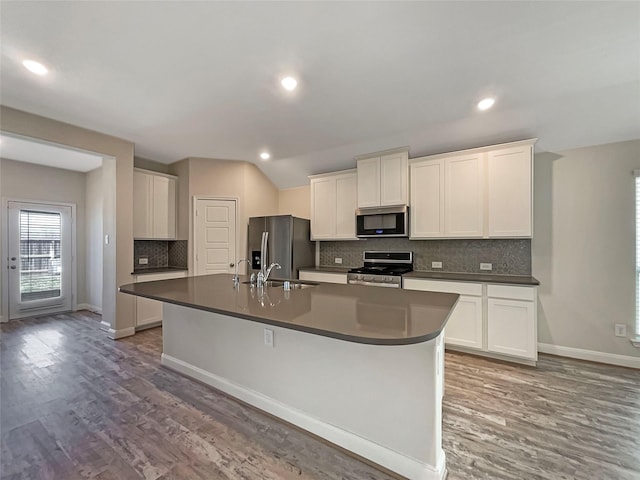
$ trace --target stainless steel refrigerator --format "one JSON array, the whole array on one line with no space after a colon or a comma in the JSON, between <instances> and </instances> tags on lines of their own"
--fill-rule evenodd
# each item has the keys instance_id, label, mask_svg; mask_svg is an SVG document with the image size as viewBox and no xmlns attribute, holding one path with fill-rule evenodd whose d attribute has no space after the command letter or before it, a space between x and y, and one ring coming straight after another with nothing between
<instances>
[{"instance_id":1,"label":"stainless steel refrigerator","mask_svg":"<svg viewBox=\"0 0 640 480\"><path fill-rule=\"evenodd\" d=\"M264 265L266 269L273 261L281 265L281 269L273 269L269 278L290 279L299 279L299 268L313 266L315 262L315 244L310 239L310 220L299 218L288 215L279 215L277 216L253 217L249 218L249 230L248 234L249 256L252 266L252 272L258 273L262 267L261 259L262 241L266 242Z\"/></svg>"}]
</instances>

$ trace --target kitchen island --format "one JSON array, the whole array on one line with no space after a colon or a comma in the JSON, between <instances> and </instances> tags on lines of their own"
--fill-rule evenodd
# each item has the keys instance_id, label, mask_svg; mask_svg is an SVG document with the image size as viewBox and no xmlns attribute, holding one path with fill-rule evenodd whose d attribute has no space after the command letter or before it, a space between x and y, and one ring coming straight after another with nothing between
<instances>
[{"instance_id":1,"label":"kitchen island","mask_svg":"<svg viewBox=\"0 0 640 480\"><path fill-rule=\"evenodd\" d=\"M234 288L231 275L219 274L126 285L119 288L123 292L164 302L163 339L163 365L203 382L312 433L400 475L414 479L443 479L447 472L442 444L443 346L442 331L459 296L452 294L411 291L351 285L317 284L286 291L278 284L259 288L243 282Z\"/></svg>"}]
</instances>

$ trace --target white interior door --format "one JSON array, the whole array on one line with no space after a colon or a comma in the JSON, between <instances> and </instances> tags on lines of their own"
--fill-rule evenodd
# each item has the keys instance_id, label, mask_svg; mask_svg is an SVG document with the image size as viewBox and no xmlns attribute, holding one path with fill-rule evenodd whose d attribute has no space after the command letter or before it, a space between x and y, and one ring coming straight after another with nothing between
<instances>
[{"instance_id":1,"label":"white interior door","mask_svg":"<svg viewBox=\"0 0 640 480\"><path fill-rule=\"evenodd\" d=\"M219 273L230 273L234 271L236 256L236 200L197 199L195 206L195 275L203 275Z\"/></svg>"},{"instance_id":2,"label":"white interior door","mask_svg":"<svg viewBox=\"0 0 640 480\"><path fill-rule=\"evenodd\" d=\"M8 288L9 296L9 319L72 310L73 265L72 256L72 210L70 206L14 202L8 202L8 218L9 282Z\"/></svg>"}]
</instances>

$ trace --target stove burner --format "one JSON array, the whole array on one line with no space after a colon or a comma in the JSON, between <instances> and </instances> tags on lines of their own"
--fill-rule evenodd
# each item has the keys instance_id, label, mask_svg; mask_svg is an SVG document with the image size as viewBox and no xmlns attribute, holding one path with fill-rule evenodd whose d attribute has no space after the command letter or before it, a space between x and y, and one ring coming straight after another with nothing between
<instances>
[{"instance_id":1,"label":"stove burner","mask_svg":"<svg viewBox=\"0 0 640 480\"><path fill-rule=\"evenodd\" d=\"M410 266L384 265L386 266L367 266L351 269L348 273L370 274L373 275L401 275L408 272L412 271L414 269Z\"/></svg>"},{"instance_id":2,"label":"stove burner","mask_svg":"<svg viewBox=\"0 0 640 480\"><path fill-rule=\"evenodd\" d=\"M400 288L402 283L402 275L413 270L413 257L412 252L364 252L363 257L364 263L363 267L351 269L348 273L348 283L352 284L371 285Z\"/></svg>"}]
</instances>

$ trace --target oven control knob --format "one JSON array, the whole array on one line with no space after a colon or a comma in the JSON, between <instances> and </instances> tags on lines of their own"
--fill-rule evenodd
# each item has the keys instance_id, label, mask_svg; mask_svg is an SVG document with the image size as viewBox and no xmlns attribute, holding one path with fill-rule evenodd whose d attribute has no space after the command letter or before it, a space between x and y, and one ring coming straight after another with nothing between
<instances>
[{"instance_id":1,"label":"oven control knob","mask_svg":"<svg viewBox=\"0 0 640 480\"><path fill-rule=\"evenodd\" d=\"M385 282L389 283L393 281L393 277L389 276L385 276L384 278L384 282Z\"/></svg>"},{"instance_id":2,"label":"oven control knob","mask_svg":"<svg viewBox=\"0 0 640 480\"><path fill-rule=\"evenodd\" d=\"M363 275L363 280L366 281L371 281L375 278L371 275L365 275L364 277Z\"/></svg>"}]
</instances>

